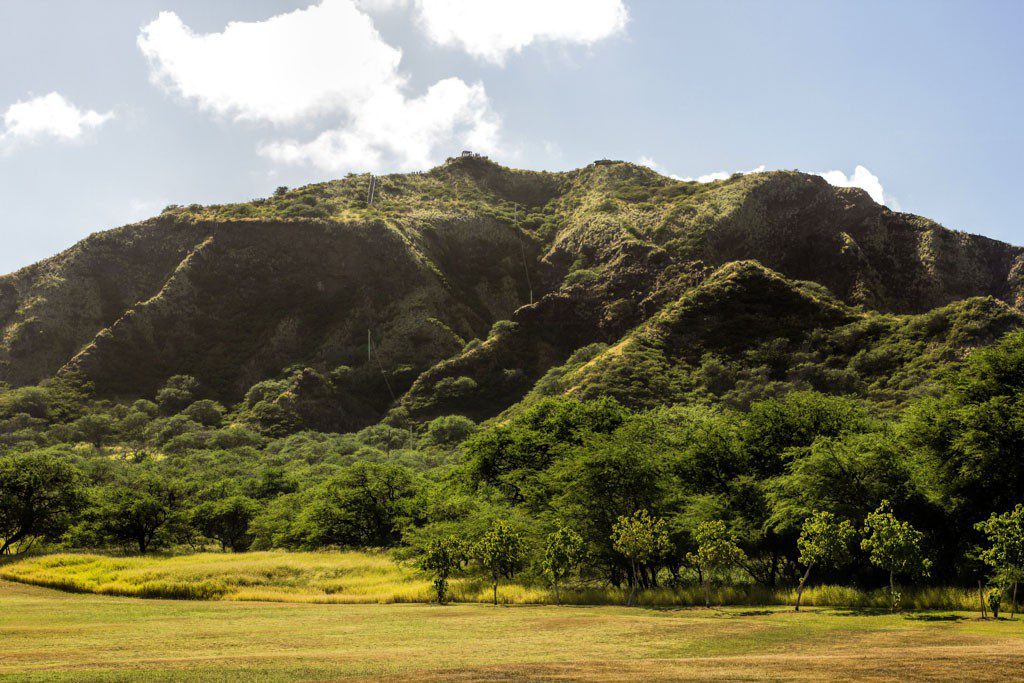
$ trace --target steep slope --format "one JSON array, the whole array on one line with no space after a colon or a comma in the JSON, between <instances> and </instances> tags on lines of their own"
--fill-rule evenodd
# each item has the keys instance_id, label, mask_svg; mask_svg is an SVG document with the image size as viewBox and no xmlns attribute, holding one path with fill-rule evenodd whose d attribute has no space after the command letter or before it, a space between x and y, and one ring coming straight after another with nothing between
<instances>
[{"instance_id":1,"label":"steep slope","mask_svg":"<svg viewBox=\"0 0 1024 683\"><path fill-rule=\"evenodd\" d=\"M421 420L453 412L488 418L522 399L552 368L561 368L560 390L581 394L602 389L633 373L637 387L663 373L671 388L648 387L629 399L644 405L699 391L727 400L761 363L748 358L773 344L787 353L838 353L808 340L878 320L889 331L866 337L856 353L912 324L902 314L920 314L975 297L991 297L943 314L972 320L977 333L942 347L954 355L1014 325L1024 294L1022 249L882 208L860 190L833 188L819 177L793 172L757 173L706 184L676 181L634 164L602 161L568 173L521 172L474 156L455 158L429 172L378 177L374 202L367 205L368 175L279 192L267 199L230 205L170 207L158 218L91 237L64 253L0 279L0 381L23 386L62 372L80 372L105 396L148 396L172 374L194 374L209 395L234 402L257 382L312 369L288 385L287 404L316 395L317 428L348 428L374 422L390 409L392 421ZM733 388L719 391L693 375L709 361L735 364ZM611 345L596 357L576 352L594 343ZM569 368L587 356L586 368Z\"/></svg>"},{"instance_id":2,"label":"steep slope","mask_svg":"<svg viewBox=\"0 0 1024 683\"><path fill-rule=\"evenodd\" d=\"M171 224L154 220L93 235L58 255L0 278L0 380L18 385L35 383L54 374L103 329L119 318L130 306L156 295L181 261L209 236L208 227L190 223Z\"/></svg>"},{"instance_id":3,"label":"steep slope","mask_svg":"<svg viewBox=\"0 0 1024 683\"><path fill-rule=\"evenodd\" d=\"M828 393L859 395L886 406L895 406L931 390L941 374L976 347L986 345L1024 324L1021 312L991 297L971 298L919 315L892 315L852 309L835 300L816 284L788 280L754 262L734 262L722 268L612 346L596 345L580 351L564 365L552 369L527 396L524 406L545 395L565 394L585 398L612 396L629 406L644 407L691 401L718 401L744 408L752 401L796 390L812 389Z\"/></svg>"}]
</instances>

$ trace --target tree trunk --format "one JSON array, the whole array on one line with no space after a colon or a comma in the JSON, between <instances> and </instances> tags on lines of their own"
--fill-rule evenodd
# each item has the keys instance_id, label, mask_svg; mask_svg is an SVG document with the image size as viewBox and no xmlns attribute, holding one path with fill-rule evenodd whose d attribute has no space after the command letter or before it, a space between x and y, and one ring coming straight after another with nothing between
<instances>
[{"instance_id":1,"label":"tree trunk","mask_svg":"<svg viewBox=\"0 0 1024 683\"><path fill-rule=\"evenodd\" d=\"M797 597L795 607L795 611L799 611L803 591L812 569L813 564L808 566L806 571L800 580L798 588Z\"/></svg>"},{"instance_id":2,"label":"tree trunk","mask_svg":"<svg viewBox=\"0 0 1024 683\"><path fill-rule=\"evenodd\" d=\"M895 590L894 575L894 571L890 570L889 580L891 609L890 610L891 612L895 612L896 605L895 598Z\"/></svg>"},{"instance_id":3,"label":"tree trunk","mask_svg":"<svg viewBox=\"0 0 1024 683\"><path fill-rule=\"evenodd\" d=\"M636 590L636 586L638 578L637 573L637 566L635 560L631 560L631 565L632 575L630 584L630 588L627 600L627 606L632 607Z\"/></svg>"},{"instance_id":4,"label":"tree trunk","mask_svg":"<svg viewBox=\"0 0 1024 683\"><path fill-rule=\"evenodd\" d=\"M554 589L556 601L556 605L560 605L560 599L558 579L556 575L554 578Z\"/></svg>"},{"instance_id":5,"label":"tree trunk","mask_svg":"<svg viewBox=\"0 0 1024 683\"><path fill-rule=\"evenodd\" d=\"M984 594L981 579L978 582L978 590L981 610L982 620L987 618Z\"/></svg>"},{"instance_id":6,"label":"tree trunk","mask_svg":"<svg viewBox=\"0 0 1024 683\"><path fill-rule=\"evenodd\" d=\"M710 580L710 576L703 582L704 586L705 598L705 604L706 608L711 608Z\"/></svg>"},{"instance_id":7,"label":"tree trunk","mask_svg":"<svg viewBox=\"0 0 1024 683\"><path fill-rule=\"evenodd\" d=\"M497 597L498 581L496 578L493 583L493 604L496 606L498 603Z\"/></svg>"},{"instance_id":8,"label":"tree trunk","mask_svg":"<svg viewBox=\"0 0 1024 683\"><path fill-rule=\"evenodd\" d=\"M13 549L15 544L20 542L27 534L18 531L9 538L4 539L2 546L0 546L0 555L13 554Z\"/></svg>"},{"instance_id":9,"label":"tree trunk","mask_svg":"<svg viewBox=\"0 0 1024 683\"><path fill-rule=\"evenodd\" d=\"M1017 589L1018 583L1015 579L1013 586L1013 589L1011 605L1011 614L1010 618L1012 621L1015 616L1017 604Z\"/></svg>"}]
</instances>

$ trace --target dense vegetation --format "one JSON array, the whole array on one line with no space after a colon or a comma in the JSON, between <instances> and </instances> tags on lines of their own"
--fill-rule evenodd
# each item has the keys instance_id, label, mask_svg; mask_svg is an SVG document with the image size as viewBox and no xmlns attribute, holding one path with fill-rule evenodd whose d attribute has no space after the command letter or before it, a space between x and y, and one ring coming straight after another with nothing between
<instances>
[{"instance_id":1,"label":"dense vegetation","mask_svg":"<svg viewBox=\"0 0 1024 683\"><path fill-rule=\"evenodd\" d=\"M942 382L942 390L893 413L859 399L804 391L754 402L744 411L705 401L635 411L608 397L586 400L563 397L538 398L507 419L478 425L457 414L435 419L416 431L381 424L348 434L301 432L277 438L261 432L257 405L244 401L229 410L205 397L193 379L175 376L152 399L119 404L93 397L88 386L68 378L0 392L4 450L0 458L0 536L5 554L42 546L108 548L141 554L174 547L248 549L393 548L434 575L441 600L449 578L475 574L493 585L518 577L541 584L608 585L628 589L699 585L708 590L722 582L756 583L770 588L817 581L865 586L891 585L893 603L899 602L899 582L972 584L982 578L1008 597L1024 569L1024 518L1020 506L1024 467L1019 455L1024 436L1024 333L1012 333L990 348L977 350Z\"/></svg>"},{"instance_id":2,"label":"dense vegetation","mask_svg":"<svg viewBox=\"0 0 1024 683\"><path fill-rule=\"evenodd\" d=\"M66 548L146 554L164 550L387 549L431 578L438 601L467 575L487 584L495 601L501 585L513 581L561 590L610 586L632 601L640 590L694 588L710 601L722 585L744 584L784 590L827 582L886 589L894 608L903 583L990 584L994 610L1024 572L1021 532L1024 353L1019 248L961 233L876 205L863 193L795 172L752 174L709 184L677 181L629 164L607 161L562 174L515 171L469 156L424 173L382 177L377 200L366 203L366 175L276 193L268 199L234 205L170 207L159 218L92 237L59 256L0 279L0 462L0 554Z\"/></svg>"}]
</instances>

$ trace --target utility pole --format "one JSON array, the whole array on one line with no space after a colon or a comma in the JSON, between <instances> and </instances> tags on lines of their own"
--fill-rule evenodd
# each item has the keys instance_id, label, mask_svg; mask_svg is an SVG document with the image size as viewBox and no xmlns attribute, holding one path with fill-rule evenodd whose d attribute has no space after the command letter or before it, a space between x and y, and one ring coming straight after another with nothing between
<instances>
[{"instance_id":1,"label":"utility pole","mask_svg":"<svg viewBox=\"0 0 1024 683\"><path fill-rule=\"evenodd\" d=\"M373 174L369 174L369 179L367 197L367 205L372 206L373 201L377 185L377 179Z\"/></svg>"},{"instance_id":2,"label":"utility pole","mask_svg":"<svg viewBox=\"0 0 1024 683\"><path fill-rule=\"evenodd\" d=\"M367 334L368 364L371 360L371 355L376 356L377 365L382 375L384 382L393 401L395 401L396 397L391 387L385 371L378 353L380 352L374 353L371 331L368 327Z\"/></svg>"}]
</instances>

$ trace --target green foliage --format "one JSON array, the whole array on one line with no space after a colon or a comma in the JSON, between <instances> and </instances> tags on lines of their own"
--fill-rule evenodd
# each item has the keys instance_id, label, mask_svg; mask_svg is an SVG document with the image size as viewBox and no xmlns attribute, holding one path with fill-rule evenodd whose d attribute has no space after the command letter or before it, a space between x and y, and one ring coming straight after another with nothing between
<instances>
[{"instance_id":1,"label":"green foliage","mask_svg":"<svg viewBox=\"0 0 1024 683\"><path fill-rule=\"evenodd\" d=\"M889 572L892 601L891 610L896 611L898 604L898 594L895 588L894 579L895 575L914 577L928 574L932 563L923 555L922 548L923 534L917 530L907 522L899 520L893 515L889 501L883 501L878 508L865 518L861 548L867 552L872 564Z\"/></svg>"},{"instance_id":2,"label":"green foliage","mask_svg":"<svg viewBox=\"0 0 1024 683\"><path fill-rule=\"evenodd\" d=\"M454 447L468 438L476 429L476 424L468 418L458 415L450 415L437 418L429 422L426 427L423 438L424 443L429 446L446 447Z\"/></svg>"},{"instance_id":3,"label":"green foliage","mask_svg":"<svg viewBox=\"0 0 1024 683\"><path fill-rule=\"evenodd\" d=\"M800 563L809 569L817 565L839 565L849 558L850 547L856 532L849 520L841 520L829 512L816 512L804 521L797 544Z\"/></svg>"},{"instance_id":4,"label":"green foliage","mask_svg":"<svg viewBox=\"0 0 1024 683\"><path fill-rule=\"evenodd\" d=\"M473 546L472 553L492 582L493 590L493 601L496 606L498 602L497 594L499 581L502 577L511 580L524 561L526 548L523 537L511 528L507 521L498 519L494 522L490 528Z\"/></svg>"},{"instance_id":5,"label":"green foliage","mask_svg":"<svg viewBox=\"0 0 1024 683\"><path fill-rule=\"evenodd\" d=\"M798 588L795 610L799 611L801 597L806 583L813 567L823 565L837 566L849 560L850 546L856 534L854 527L848 520L843 520L826 511L814 513L803 522L797 544L799 555L799 561L806 569Z\"/></svg>"},{"instance_id":6,"label":"green foliage","mask_svg":"<svg viewBox=\"0 0 1024 683\"><path fill-rule=\"evenodd\" d=\"M625 420L626 412L616 401L605 399L589 402L581 402L562 398L543 399L513 419L510 423L478 431L462 444L462 449L468 458L471 474L476 480L497 486L510 500L521 501L525 499L538 471L546 469L567 447L579 445L587 435L594 433L608 433L617 428Z\"/></svg>"},{"instance_id":7,"label":"green foliage","mask_svg":"<svg viewBox=\"0 0 1024 683\"><path fill-rule=\"evenodd\" d=\"M90 413L83 416L71 423L71 428L78 439L87 442L100 449L104 444L107 438L115 432L115 422L111 416L104 414Z\"/></svg>"},{"instance_id":8,"label":"green foliage","mask_svg":"<svg viewBox=\"0 0 1024 683\"><path fill-rule=\"evenodd\" d=\"M27 550L39 538L54 540L64 532L85 503L82 488L82 478L77 469L60 456L42 451L0 455L0 555Z\"/></svg>"},{"instance_id":9,"label":"green foliage","mask_svg":"<svg viewBox=\"0 0 1024 683\"><path fill-rule=\"evenodd\" d=\"M221 423L225 410L219 403L208 399L204 399L193 403L182 411L182 415L193 421L206 427L216 427Z\"/></svg>"},{"instance_id":10,"label":"green foliage","mask_svg":"<svg viewBox=\"0 0 1024 683\"><path fill-rule=\"evenodd\" d=\"M446 600L448 584L450 577L459 570L466 561L467 557L466 545L459 539L454 537L432 539L427 545L419 563L420 568L432 575L438 603L443 605Z\"/></svg>"},{"instance_id":11,"label":"green foliage","mask_svg":"<svg viewBox=\"0 0 1024 683\"><path fill-rule=\"evenodd\" d=\"M979 554L980 559L992 570L995 579L1000 588L1010 584L1015 584L1024 578L1024 505L1018 504L1013 510L1000 514L993 513L988 519L976 524L975 528L985 536L985 543Z\"/></svg>"},{"instance_id":12,"label":"green foliage","mask_svg":"<svg viewBox=\"0 0 1024 683\"><path fill-rule=\"evenodd\" d=\"M252 543L252 537L249 530L253 519L259 510L259 502L240 494L222 499L208 501L198 504L191 512L191 522L200 533L219 542L223 549L229 549L235 552L247 550Z\"/></svg>"},{"instance_id":13,"label":"green foliage","mask_svg":"<svg viewBox=\"0 0 1024 683\"><path fill-rule=\"evenodd\" d=\"M585 547L583 538L573 530L565 527L561 527L547 537L542 565L544 572L551 577L555 592L556 605L560 602L559 583L565 578L581 563L585 556Z\"/></svg>"},{"instance_id":14,"label":"green foliage","mask_svg":"<svg viewBox=\"0 0 1024 683\"><path fill-rule=\"evenodd\" d=\"M384 547L396 544L401 536L402 528L410 522L414 513L413 502L416 492L416 484L411 472L401 466L366 463L358 463L343 470L311 492L309 501L299 516L297 529L307 547L321 547L331 545L346 547Z\"/></svg>"},{"instance_id":15,"label":"green foliage","mask_svg":"<svg viewBox=\"0 0 1024 683\"><path fill-rule=\"evenodd\" d=\"M176 375L169 378L156 396L156 402L163 413L168 415L177 413L188 406L195 398L198 388L198 382L195 378L188 375Z\"/></svg>"},{"instance_id":16,"label":"green foliage","mask_svg":"<svg viewBox=\"0 0 1024 683\"><path fill-rule=\"evenodd\" d=\"M697 527L693 535L697 551L688 555L689 561L697 567L701 575L705 588L706 606L710 607L710 586L715 579L721 577L724 572L739 566L747 559L745 554L733 540L724 523L721 519L702 523Z\"/></svg>"},{"instance_id":17,"label":"green foliage","mask_svg":"<svg viewBox=\"0 0 1024 683\"><path fill-rule=\"evenodd\" d=\"M921 486L948 511L957 524L957 531L965 542L970 539L974 522L993 511L1010 509L1019 499L1019 492L1024 486L1024 461L1018 456L1024 448L1024 344L1024 333L1016 332L1008 335L990 348L977 350L948 381L948 391L936 399L923 401L909 410L904 425L904 436L918 456Z\"/></svg>"},{"instance_id":18,"label":"green foliage","mask_svg":"<svg viewBox=\"0 0 1024 683\"><path fill-rule=\"evenodd\" d=\"M670 547L665 520L658 518L652 518L647 510L639 510L629 516L621 516L613 526L611 536L613 549L629 560L631 568L631 588L626 605L632 606L639 579L638 566L659 559L669 552Z\"/></svg>"},{"instance_id":19,"label":"green foliage","mask_svg":"<svg viewBox=\"0 0 1024 683\"><path fill-rule=\"evenodd\" d=\"M109 543L135 550L142 554L171 544L182 537L185 514L183 493L177 484L157 474L128 470L125 475L99 490L85 520L73 534L87 545L91 542Z\"/></svg>"}]
</instances>

